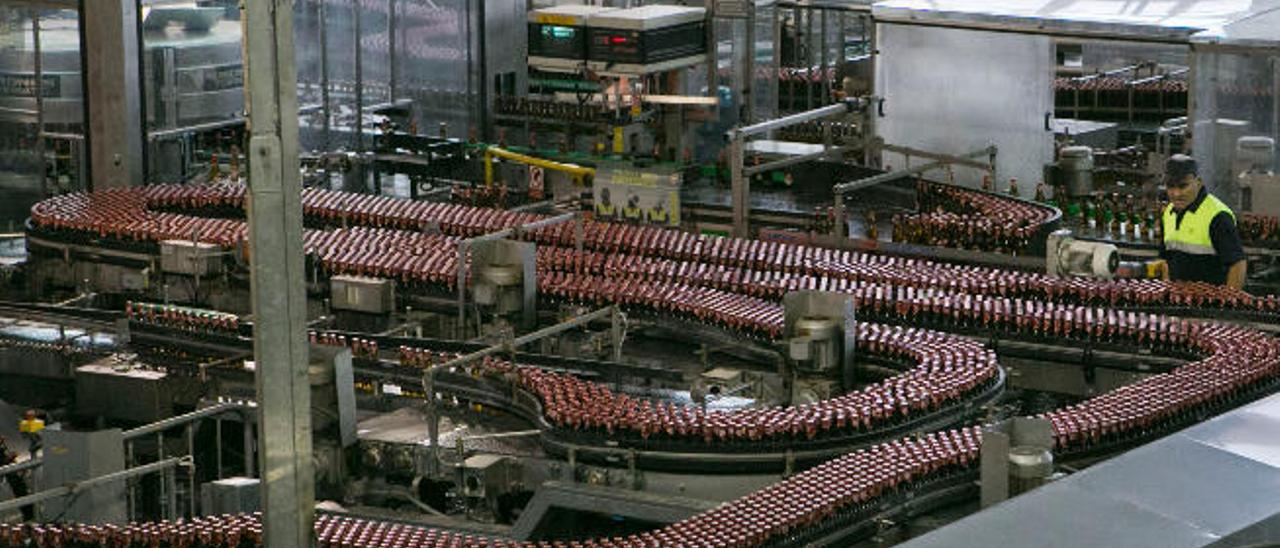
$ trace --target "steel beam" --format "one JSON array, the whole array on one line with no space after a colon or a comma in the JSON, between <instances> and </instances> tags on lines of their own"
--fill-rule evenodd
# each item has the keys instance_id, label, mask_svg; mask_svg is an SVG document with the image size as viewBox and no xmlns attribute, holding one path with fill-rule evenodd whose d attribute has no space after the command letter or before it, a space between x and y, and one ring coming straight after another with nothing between
<instances>
[{"instance_id":1,"label":"steel beam","mask_svg":"<svg viewBox=\"0 0 1280 548\"><path fill-rule=\"evenodd\" d=\"M303 230L298 150L298 114L292 0L264 0L244 3L246 92L250 131L248 216L249 220L252 311L254 318L254 348L260 436L259 459L261 469L264 542L269 546L287 548L314 545L314 482L306 326L306 302L302 239Z\"/></svg>"},{"instance_id":2,"label":"steel beam","mask_svg":"<svg viewBox=\"0 0 1280 548\"><path fill-rule=\"evenodd\" d=\"M744 174L744 140L740 138L732 139L728 146L728 162L730 170L731 188L732 217L733 227L732 236L739 238L745 238L749 237L750 185L750 178Z\"/></svg>"}]
</instances>

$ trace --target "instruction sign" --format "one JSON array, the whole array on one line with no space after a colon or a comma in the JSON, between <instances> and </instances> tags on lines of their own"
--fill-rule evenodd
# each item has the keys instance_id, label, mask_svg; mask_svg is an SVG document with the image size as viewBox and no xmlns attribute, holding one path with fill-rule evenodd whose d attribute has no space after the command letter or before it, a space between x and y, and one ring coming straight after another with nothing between
<instances>
[{"instance_id":1,"label":"instruction sign","mask_svg":"<svg viewBox=\"0 0 1280 548\"><path fill-rule=\"evenodd\" d=\"M593 187L593 201L597 218L644 224L676 226L680 225L680 192L682 176L679 171L665 172L643 171L632 169L599 169Z\"/></svg>"}]
</instances>

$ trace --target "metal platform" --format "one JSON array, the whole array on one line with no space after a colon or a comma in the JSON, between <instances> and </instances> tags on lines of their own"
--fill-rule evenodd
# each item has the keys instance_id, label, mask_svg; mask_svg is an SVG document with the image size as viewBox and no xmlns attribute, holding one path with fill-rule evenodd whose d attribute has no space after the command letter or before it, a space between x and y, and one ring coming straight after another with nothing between
<instances>
[{"instance_id":1,"label":"metal platform","mask_svg":"<svg viewBox=\"0 0 1280 548\"><path fill-rule=\"evenodd\" d=\"M1065 547L1074 546L1179 547L1239 546L1280 538L1280 437L1280 394L1257 402L1139 448L1060 481L1009 501L901 545L913 548L1015 546Z\"/></svg>"}]
</instances>

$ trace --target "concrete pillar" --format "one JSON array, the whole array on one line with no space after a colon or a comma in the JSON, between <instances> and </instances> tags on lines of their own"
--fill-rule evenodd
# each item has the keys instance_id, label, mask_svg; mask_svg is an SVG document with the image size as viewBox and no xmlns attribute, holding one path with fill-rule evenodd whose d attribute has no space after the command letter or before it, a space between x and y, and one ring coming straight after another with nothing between
<instances>
[{"instance_id":1,"label":"concrete pillar","mask_svg":"<svg viewBox=\"0 0 1280 548\"><path fill-rule=\"evenodd\" d=\"M82 2L81 22L84 38L82 43L85 54L84 75L86 88L89 182L92 189L121 188L143 184L143 148L144 139L141 95L137 4L135 0L92 0Z\"/></svg>"}]
</instances>

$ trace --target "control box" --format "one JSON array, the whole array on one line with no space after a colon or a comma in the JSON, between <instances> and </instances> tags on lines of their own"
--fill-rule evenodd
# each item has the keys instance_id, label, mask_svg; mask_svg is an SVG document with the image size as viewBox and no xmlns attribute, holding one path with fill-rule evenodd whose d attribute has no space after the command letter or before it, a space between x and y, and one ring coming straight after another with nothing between
<instances>
[{"instance_id":1,"label":"control box","mask_svg":"<svg viewBox=\"0 0 1280 548\"><path fill-rule=\"evenodd\" d=\"M395 283L391 280L380 278L341 275L330 278L331 290L331 304L334 309L371 314L387 314L395 310Z\"/></svg>"},{"instance_id":2,"label":"control box","mask_svg":"<svg viewBox=\"0 0 1280 548\"><path fill-rule=\"evenodd\" d=\"M587 59L587 21L592 16L612 11L614 8L584 5L563 5L530 11L528 17L528 65L534 68L551 72L580 72L585 68Z\"/></svg>"},{"instance_id":3,"label":"control box","mask_svg":"<svg viewBox=\"0 0 1280 548\"><path fill-rule=\"evenodd\" d=\"M705 8L664 5L649 5L635 8L614 10L591 16L588 21L588 68L601 75L640 75L658 73L695 65L705 61L707 50L707 28Z\"/></svg>"}]
</instances>

